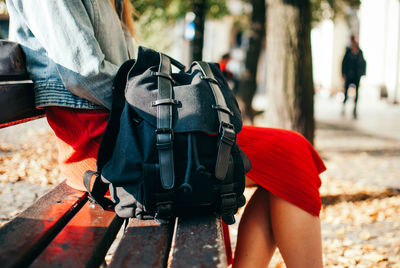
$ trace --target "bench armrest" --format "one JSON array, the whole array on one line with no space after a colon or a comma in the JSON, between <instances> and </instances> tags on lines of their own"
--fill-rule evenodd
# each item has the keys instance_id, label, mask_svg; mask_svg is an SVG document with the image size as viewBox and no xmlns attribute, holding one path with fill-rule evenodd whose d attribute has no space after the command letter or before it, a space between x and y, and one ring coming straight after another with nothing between
<instances>
[{"instance_id":1,"label":"bench armrest","mask_svg":"<svg viewBox=\"0 0 400 268\"><path fill-rule=\"evenodd\" d=\"M0 128L8 126L17 124L22 122L32 120L44 116L44 110L39 110L35 108L34 100L33 85L32 81L21 81L17 82L0 82Z\"/></svg>"}]
</instances>

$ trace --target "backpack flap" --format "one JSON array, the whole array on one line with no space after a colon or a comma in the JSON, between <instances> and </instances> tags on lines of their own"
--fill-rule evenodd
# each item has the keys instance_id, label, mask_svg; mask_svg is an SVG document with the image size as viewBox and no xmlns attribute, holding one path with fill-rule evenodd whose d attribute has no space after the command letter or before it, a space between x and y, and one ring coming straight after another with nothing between
<instances>
[{"instance_id":1,"label":"backpack flap","mask_svg":"<svg viewBox=\"0 0 400 268\"><path fill-rule=\"evenodd\" d=\"M198 131L213 134L219 133L219 120L216 111L216 102L208 81L200 78L204 76L198 65L194 65L188 70L170 74L173 81L173 87L172 98L176 100L177 104L172 106L172 124L175 133L191 132ZM153 106L153 101L157 99L158 95L158 78L157 73L160 63L160 53L150 49L139 47L138 58L130 74L125 93L126 100L139 116L155 127L157 126L157 106ZM240 132L242 125L240 111L236 101L221 74L217 65L210 65L211 71L215 74L215 78L220 86L221 91L226 101L226 105L233 114L229 116L236 133ZM215 109L209 109L213 106Z\"/></svg>"}]
</instances>

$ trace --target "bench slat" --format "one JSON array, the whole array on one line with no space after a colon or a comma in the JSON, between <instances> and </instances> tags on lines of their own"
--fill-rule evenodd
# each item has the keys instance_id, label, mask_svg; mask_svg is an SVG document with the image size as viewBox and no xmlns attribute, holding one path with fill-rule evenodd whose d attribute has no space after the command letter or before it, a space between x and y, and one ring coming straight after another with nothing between
<instances>
[{"instance_id":1,"label":"bench slat","mask_svg":"<svg viewBox=\"0 0 400 268\"><path fill-rule=\"evenodd\" d=\"M104 211L100 206L87 202L83 207L55 238L45 250L35 261L30 267L44 267L48 266L55 267L98 267L104 262L104 258L108 250L115 238L122 224L123 220L116 215L114 211Z\"/></svg>"},{"instance_id":2,"label":"bench slat","mask_svg":"<svg viewBox=\"0 0 400 268\"><path fill-rule=\"evenodd\" d=\"M0 262L2 267L22 267L28 265L56 235L59 231L75 214L87 200L86 193L72 189L64 182L58 186L41 198L34 204L0 229L0 244L2 245L0 249Z\"/></svg>"},{"instance_id":3,"label":"bench slat","mask_svg":"<svg viewBox=\"0 0 400 268\"><path fill-rule=\"evenodd\" d=\"M211 216L205 216L203 217L188 219L181 218L179 219L173 243L173 256L171 266L172 268L197 267L205 267L209 268L214 267L227 267L227 260L223 236L221 219Z\"/></svg>"},{"instance_id":4,"label":"bench slat","mask_svg":"<svg viewBox=\"0 0 400 268\"><path fill-rule=\"evenodd\" d=\"M29 81L21 82L23 81L12 84L4 82L0 82L0 128L20 123L26 121L35 119L44 116L44 110L39 110L35 109L33 87L33 83Z\"/></svg>"},{"instance_id":5,"label":"bench slat","mask_svg":"<svg viewBox=\"0 0 400 268\"><path fill-rule=\"evenodd\" d=\"M110 268L125 267L145 268L152 267L166 267L167 260L168 256L174 227L173 223L160 225L160 224L153 220L145 220L131 219L129 224L109 266Z\"/></svg>"}]
</instances>

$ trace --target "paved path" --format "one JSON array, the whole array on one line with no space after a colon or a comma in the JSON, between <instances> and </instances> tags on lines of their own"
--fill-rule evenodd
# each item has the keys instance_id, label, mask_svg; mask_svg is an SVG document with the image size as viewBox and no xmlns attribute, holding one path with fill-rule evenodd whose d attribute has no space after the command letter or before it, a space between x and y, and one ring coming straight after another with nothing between
<instances>
[{"instance_id":1,"label":"paved path","mask_svg":"<svg viewBox=\"0 0 400 268\"><path fill-rule=\"evenodd\" d=\"M361 183L385 187L400 188L400 105L394 105L379 99L377 93L370 89L364 89L360 95L357 120L352 119L352 100L347 104L345 117L341 115L342 105L340 99L330 97L322 93L316 94L315 111L317 126L315 146L325 160L328 168L324 176L332 177Z\"/></svg>"},{"instance_id":2,"label":"paved path","mask_svg":"<svg viewBox=\"0 0 400 268\"><path fill-rule=\"evenodd\" d=\"M400 104L394 105L385 100L380 100L377 91L372 88L361 88L358 107L358 117L356 121L352 117L353 101L351 98L346 105L345 110L346 112L344 116L341 115L342 107L343 106L339 95L336 97L330 97L326 91L318 92L315 97L315 118L319 121L327 122L339 127L351 127L361 131L381 137L385 137L400 140Z\"/></svg>"},{"instance_id":3,"label":"paved path","mask_svg":"<svg viewBox=\"0 0 400 268\"><path fill-rule=\"evenodd\" d=\"M322 176L370 185L400 189L400 140L377 136L346 126L339 126L328 122L319 121L316 136L315 146L324 160L328 170Z\"/></svg>"},{"instance_id":4,"label":"paved path","mask_svg":"<svg viewBox=\"0 0 400 268\"><path fill-rule=\"evenodd\" d=\"M366 89L360 97L358 120L352 120L352 104L347 104L345 117L341 115L342 105L340 99L331 98L327 95L317 94L315 106L317 125L315 145L325 162L328 170L321 175L322 183L321 193L324 206L321 214L325 264L329 267L400 267L400 158L400 105L393 105L378 99L376 92ZM332 204L329 199L335 200Z\"/></svg>"}]
</instances>

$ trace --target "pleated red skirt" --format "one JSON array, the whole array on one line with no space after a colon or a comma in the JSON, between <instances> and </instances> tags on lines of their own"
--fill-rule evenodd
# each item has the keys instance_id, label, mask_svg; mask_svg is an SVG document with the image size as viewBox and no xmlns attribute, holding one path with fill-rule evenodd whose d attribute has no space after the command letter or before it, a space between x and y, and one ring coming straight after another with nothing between
<instances>
[{"instance_id":1,"label":"pleated red skirt","mask_svg":"<svg viewBox=\"0 0 400 268\"><path fill-rule=\"evenodd\" d=\"M309 142L302 136L295 132L286 130L248 126L243 126L242 130L237 137L237 143L251 161L252 167L247 176L252 180L275 195L288 201L313 215L318 216L321 208L319 189L321 181L318 175L326 169L322 160ZM101 138L107 124L108 112L97 110L79 110L56 107L51 107L46 110L47 120L58 138L60 169L67 179L67 184L79 190L85 190L82 183L83 174L88 170L95 170L97 153ZM225 242L228 250L228 263L232 263L228 229L224 227Z\"/></svg>"}]
</instances>

